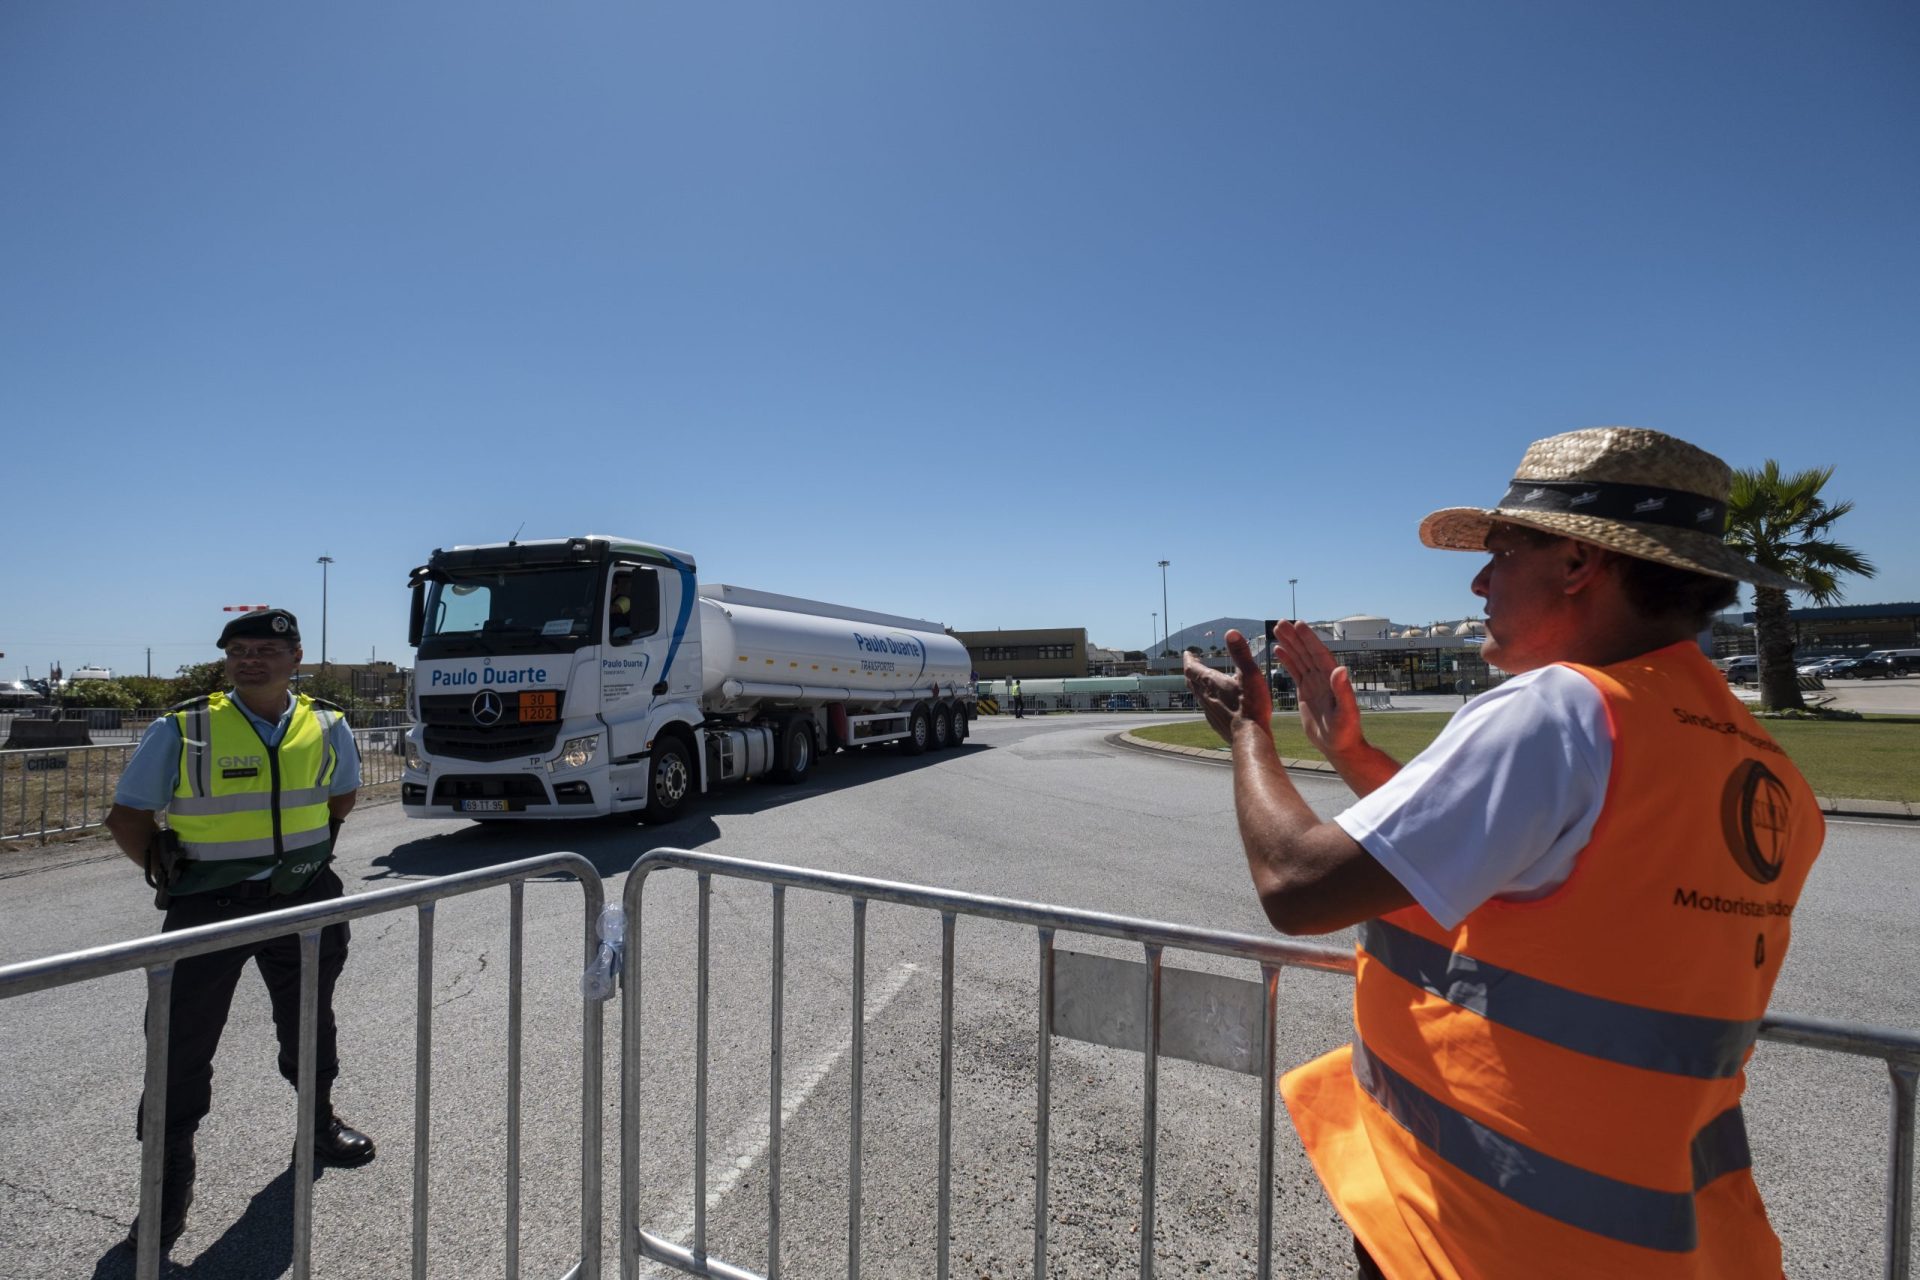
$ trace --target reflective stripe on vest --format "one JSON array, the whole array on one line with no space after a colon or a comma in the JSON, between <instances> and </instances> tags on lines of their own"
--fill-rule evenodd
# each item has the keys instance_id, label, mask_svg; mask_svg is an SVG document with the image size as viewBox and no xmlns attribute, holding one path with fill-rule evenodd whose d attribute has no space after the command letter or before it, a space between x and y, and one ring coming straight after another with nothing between
<instances>
[{"instance_id":1,"label":"reflective stripe on vest","mask_svg":"<svg viewBox=\"0 0 1920 1280\"><path fill-rule=\"evenodd\" d=\"M176 797L169 806L169 815L218 815L271 810L272 798L270 791L206 797ZM280 791L282 809L311 804L325 804L329 797L328 789L323 786Z\"/></svg>"},{"instance_id":2,"label":"reflective stripe on vest","mask_svg":"<svg viewBox=\"0 0 1920 1280\"><path fill-rule=\"evenodd\" d=\"M191 861L206 863L244 861L258 863L247 874L252 875L277 862L275 839L271 836L250 839L242 839L196 845L191 856ZM289 855L327 843L330 837L326 826L313 830L283 836L279 846Z\"/></svg>"},{"instance_id":3,"label":"reflective stripe on vest","mask_svg":"<svg viewBox=\"0 0 1920 1280\"><path fill-rule=\"evenodd\" d=\"M1400 1125L1441 1158L1520 1205L1564 1223L1624 1243L1663 1252L1685 1252L1696 1248L1698 1236L1693 1193L1663 1191L1600 1175L1535 1150L1451 1108L1378 1061L1356 1039L1351 1065L1356 1082ZM1724 1174L1751 1167L1751 1156L1742 1114L1737 1106L1722 1113L1693 1136L1690 1146L1695 1192Z\"/></svg>"},{"instance_id":4,"label":"reflective stripe on vest","mask_svg":"<svg viewBox=\"0 0 1920 1280\"><path fill-rule=\"evenodd\" d=\"M318 707L305 694L298 697L281 742L269 748L251 719L221 693L174 713L183 743L174 797L169 805L169 824L181 840L188 868L174 892L184 894L217 888L293 862L330 843L329 785L338 762L329 733L339 713Z\"/></svg>"},{"instance_id":5,"label":"reflective stripe on vest","mask_svg":"<svg viewBox=\"0 0 1920 1280\"><path fill-rule=\"evenodd\" d=\"M1583 1054L1647 1070L1711 1079L1737 1076L1758 1033L1760 1018L1731 1020L1663 1011L1591 996L1462 954L1376 919L1361 925L1359 946L1397 976L1479 1016Z\"/></svg>"},{"instance_id":6,"label":"reflective stripe on vest","mask_svg":"<svg viewBox=\"0 0 1920 1280\"><path fill-rule=\"evenodd\" d=\"M1602 696L1613 757L1602 812L1567 881L1537 900L1486 902L1450 929L1414 906L1360 929L1353 1045L1289 1073L1283 1085L1297 1129L1333 1202L1386 1274L1397 1276L1686 1280L1781 1274L1780 1249L1753 1181L1740 1105L1745 1067L1788 945L1792 913L1825 829L1806 782L1690 642L1601 669L1574 667Z\"/></svg>"}]
</instances>

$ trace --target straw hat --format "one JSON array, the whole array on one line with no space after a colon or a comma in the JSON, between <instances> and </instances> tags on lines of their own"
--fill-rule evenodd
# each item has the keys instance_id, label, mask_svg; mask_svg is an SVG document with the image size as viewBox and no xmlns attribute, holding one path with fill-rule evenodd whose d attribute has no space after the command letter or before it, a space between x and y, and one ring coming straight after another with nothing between
<instances>
[{"instance_id":1,"label":"straw hat","mask_svg":"<svg viewBox=\"0 0 1920 1280\"><path fill-rule=\"evenodd\" d=\"M1507 492L1495 508L1448 507L1426 516L1419 529L1422 542L1433 548L1481 551L1491 524L1498 520L1588 542L1623 554L1705 574L1782 590L1801 589L1803 584L1744 559L1723 542L1732 471L1721 459L1679 439L1652 430L1624 427L1598 427L1568 432L1534 442L1528 449Z\"/></svg>"}]
</instances>

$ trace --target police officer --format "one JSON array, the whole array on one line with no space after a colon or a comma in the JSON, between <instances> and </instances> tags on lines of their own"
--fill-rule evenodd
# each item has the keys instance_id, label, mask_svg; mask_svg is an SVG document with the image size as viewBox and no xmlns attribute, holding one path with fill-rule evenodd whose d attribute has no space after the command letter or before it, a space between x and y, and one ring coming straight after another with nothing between
<instances>
[{"instance_id":1,"label":"police officer","mask_svg":"<svg viewBox=\"0 0 1920 1280\"><path fill-rule=\"evenodd\" d=\"M286 610L262 608L232 619L219 636L231 689L179 704L149 726L119 782L106 825L122 851L144 870L165 913L164 933L342 897L343 883L329 865L341 823L354 805L360 774L357 750L342 710L289 688L302 655L297 620ZM161 1219L163 1249L170 1248L184 1227L195 1175L193 1135L210 1108L213 1060L241 971L251 958L268 988L279 1047L278 1070L297 1088L301 968L297 934L178 961L171 986ZM349 928L343 921L322 930L319 955L314 1156L323 1163L361 1165L375 1157L373 1141L344 1122L332 1111L331 1086L339 1071L332 994L348 954ZM135 1134L150 1120L142 1105ZM155 815L168 813L169 829L160 829ZM126 1242L136 1245L137 1221Z\"/></svg>"}]
</instances>

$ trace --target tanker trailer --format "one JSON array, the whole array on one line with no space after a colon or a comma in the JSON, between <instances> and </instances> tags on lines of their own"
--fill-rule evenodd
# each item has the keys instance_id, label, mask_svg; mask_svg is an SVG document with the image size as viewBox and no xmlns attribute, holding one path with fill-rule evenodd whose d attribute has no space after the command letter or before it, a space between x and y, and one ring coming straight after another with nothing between
<instances>
[{"instance_id":1,"label":"tanker trailer","mask_svg":"<svg viewBox=\"0 0 1920 1280\"><path fill-rule=\"evenodd\" d=\"M437 549L411 576L410 642L417 651L401 801L408 816L519 820L631 812L650 822L670 821L699 791L742 778L806 779L822 757L844 749L894 743L907 755L953 747L966 739L974 708L970 660L963 645L936 623L720 584L701 586L691 554L621 538L594 536Z\"/></svg>"}]
</instances>

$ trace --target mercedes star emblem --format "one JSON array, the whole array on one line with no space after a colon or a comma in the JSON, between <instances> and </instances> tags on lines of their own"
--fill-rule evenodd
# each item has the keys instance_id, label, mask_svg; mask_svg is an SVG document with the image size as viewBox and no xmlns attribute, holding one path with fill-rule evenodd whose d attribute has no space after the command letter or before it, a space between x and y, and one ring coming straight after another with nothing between
<instances>
[{"instance_id":1,"label":"mercedes star emblem","mask_svg":"<svg viewBox=\"0 0 1920 1280\"><path fill-rule=\"evenodd\" d=\"M491 726L500 721L504 714L505 709L503 701L497 693L487 690L476 695L471 705L471 714L474 721L481 726Z\"/></svg>"}]
</instances>

